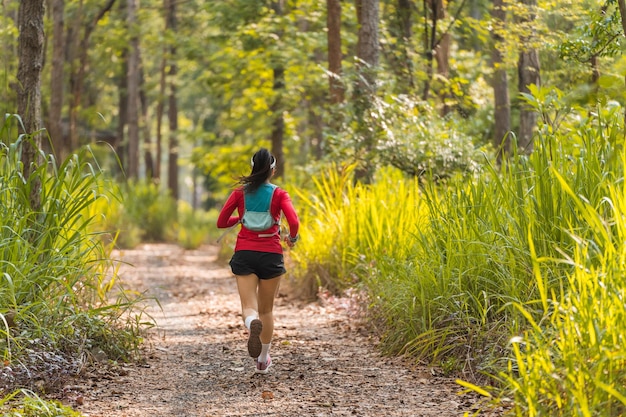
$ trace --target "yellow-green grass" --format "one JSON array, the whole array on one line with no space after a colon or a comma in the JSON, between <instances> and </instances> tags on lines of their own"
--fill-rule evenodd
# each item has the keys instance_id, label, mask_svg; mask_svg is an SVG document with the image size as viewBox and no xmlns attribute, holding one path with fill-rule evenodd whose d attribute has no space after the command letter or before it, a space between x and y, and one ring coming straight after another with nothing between
<instances>
[{"instance_id":1,"label":"yellow-green grass","mask_svg":"<svg viewBox=\"0 0 626 417\"><path fill-rule=\"evenodd\" d=\"M376 183L368 186L354 184L349 170L333 169L325 177L316 179L316 189L299 195L303 224L301 245L293 252L296 273L313 291L319 285L338 291L356 285L368 292L370 317L382 336L382 348L389 353L404 353L452 372L462 372L462 378L471 381L488 381L499 388L482 387L482 391L514 397L517 415L619 415L624 412L623 344L624 272L624 152L621 113L611 109L584 117L576 113L559 127L540 128L531 157L516 155L501 167L492 166L485 157L484 169L472 180L454 180L438 185L425 181L422 186L391 171L380 172Z\"/></svg>"}]
</instances>

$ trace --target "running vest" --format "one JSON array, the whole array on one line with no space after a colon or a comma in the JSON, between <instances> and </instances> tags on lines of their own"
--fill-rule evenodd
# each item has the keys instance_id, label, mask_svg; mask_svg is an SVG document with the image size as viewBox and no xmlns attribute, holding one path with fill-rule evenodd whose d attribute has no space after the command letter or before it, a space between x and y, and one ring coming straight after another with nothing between
<instances>
[{"instance_id":1,"label":"running vest","mask_svg":"<svg viewBox=\"0 0 626 417\"><path fill-rule=\"evenodd\" d=\"M277 186L273 184L264 184L252 193L248 193L244 191L244 213L241 220L243 226L252 231L265 231L280 222L272 217L270 210L272 198ZM270 233L267 237L275 235Z\"/></svg>"}]
</instances>

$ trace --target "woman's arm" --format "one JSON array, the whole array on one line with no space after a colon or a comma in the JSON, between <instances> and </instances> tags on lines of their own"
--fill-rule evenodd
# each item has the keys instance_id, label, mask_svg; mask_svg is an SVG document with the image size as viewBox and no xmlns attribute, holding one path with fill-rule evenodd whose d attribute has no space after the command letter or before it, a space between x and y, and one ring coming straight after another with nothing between
<instances>
[{"instance_id":1,"label":"woman's arm","mask_svg":"<svg viewBox=\"0 0 626 417\"><path fill-rule=\"evenodd\" d=\"M290 238L294 244L298 237L299 225L300 225L298 217L289 195L285 190L282 194L281 205L280 207L289 225L289 235L285 238Z\"/></svg>"},{"instance_id":2,"label":"woman's arm","mask_svg":"<svg viewBox=\"0 0 626 417\"><path fill-rule=\"evenodd\" d=\"M239 200L237 191L233 191L228 198L226 202L220 212L217 221L217 228L227 228L237 224L240 220L240 216L232 216L233 212L238 206L238 202Z\"/></svg>"}]
</instances>

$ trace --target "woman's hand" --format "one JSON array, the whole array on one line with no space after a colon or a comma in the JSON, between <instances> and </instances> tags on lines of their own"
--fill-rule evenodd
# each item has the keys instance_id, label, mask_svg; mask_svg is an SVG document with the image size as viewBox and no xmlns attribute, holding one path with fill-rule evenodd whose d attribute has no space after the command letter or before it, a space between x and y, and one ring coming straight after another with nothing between
<instances>
[{"instance_id":1,"label":"woman's hand","mask_svg":"<svg viewBox=\"0 0 626 417\"><path fill-rule=\"evenodd\" d=\"M299 239L299 235L298 235L294 238L290 237L292 236L287 235L284 239L285 242L289 248L293 248L295 245L295 244Z\"/></svg>"}]
</instances>

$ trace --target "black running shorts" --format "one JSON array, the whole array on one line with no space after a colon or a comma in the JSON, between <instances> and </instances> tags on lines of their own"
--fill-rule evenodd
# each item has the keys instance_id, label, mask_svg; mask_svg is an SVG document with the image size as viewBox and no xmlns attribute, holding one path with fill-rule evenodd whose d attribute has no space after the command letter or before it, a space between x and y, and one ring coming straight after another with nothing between
<instances>
[{"instance_id":1,"label":"black running shorts","mask_svg":"<svg viewBox=\"0 0 626 417\"><path fill-rule=\"evenodd\" d=\"M284 259L282 254L247 250L242 250L234 253L229 263L233 274L241 276L243 275L256 274L259 279L269 279L277 277L286 273L284 265Z\"/></svg>"}]
</instances>

